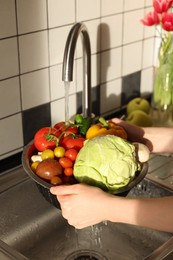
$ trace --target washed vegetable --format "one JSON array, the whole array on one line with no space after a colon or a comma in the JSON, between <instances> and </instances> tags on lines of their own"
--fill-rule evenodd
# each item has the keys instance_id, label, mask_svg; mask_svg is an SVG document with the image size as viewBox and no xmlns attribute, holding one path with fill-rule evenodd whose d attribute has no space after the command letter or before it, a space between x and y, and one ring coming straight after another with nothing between
<instances>
[{"instance_id":1,"label":"washed vegetable","mask_svg":"<svg viewBox=\"0 0 173 260\"><path fill-rule=\"evenodd\" d=\"M47 149L54 149L56 147L58 138L61 132L54 128L50 127L44 127L37 131L34 137L34 144L37 150L41 152Z\"/></svg>"},{"instance_id":2,"label":"washed vegetable","mask_svg":"<svg viewBox=\"0 0 173 260\"><path fill-rule=\"evenodd\" d=\"M60 143L65 149L69 149L73 148L77 150L78 152L83 146L83 144L85 140L86 139L78 135L70 134L66 136L65 137L60 139Z\"/></svg>"},{"instance_id":3,"label":"washed vegetable","mask_svg":"<svg viewBox=\"0 0 173 260\"><path fill-rule=\"evenodd\" d=\"M122 127L118 125L113 122L105 122L107 121L103 118L99 118L100 123L93 125L89 128L86 134L86 139L91 139L97 136L108 135L115 135L121 137L125 139L127 139L127 134L123 127Z\"/></svg>"},{"instance_id":4,"label":"washed vegetable","mask_svg":"<svg viewBox=\"0 0 173 260\"><path fill-rule=\"evenodd\" d=\"M83 116L81 114L77 114L74 119L75 124L79 125L83 123Z\"/></svg>"},{"instance_id":5,"label":"washed vegetable","mask_svg":"<svg viewBox=\"0 0 173 260\"><path fill-rule=\"evenodd\" d=\"M79 152L74 165L74 176L78 182L85 183L102 188L103 189L112 193L121 187L126 185L134 178L137 171L140 170L140 165L137 161L136 157L135 146L131 144L125 140L117 136L111 135L106 135L102 136L98 136L89 140L85 141L84 146Z\"/></svg>"},{"instance_id":6,"label":"washed vegetable","mask_svg":"<svg viewBox=\"0 0 173 260\"><path fill-rule=\"evenodd\" d=\"M62 179L58 176L53 176L50 181L51 184L54 185L59 185L63 184Z\"/></svg>"},{"instance_id":7,"label":"washed vegetable","mask_svg":"<svg viewBox=\"0 0 173 260\"><path fill-rule=\"evenodd\" d=\"M133 144L136 148L137 158L139 162L143 163L148 161L150 156L150 151L147 146L141 143L135 142Z\"/></svg>"},{"instance_id":8,"label":"washed vegetable","mask_svg":"<svg viewBox=\"0 0 173 260\"><path fill-rule=\"evenodd\" d=\"M42 161L41 155L32 155L31 158L31 162L38 162Z\"/></svg>"},{"instance_id":9,"label":"washed vegetable","mask_svg":"<svg viewBox=\"0 0 173 260\"><path fill-rule=\"evenodd\" d=\"M40 162L41 161L36 161L31 164L31 168L33 172L36 172L36 169L37 167Z\"/></svg>"},{"instance_id":10,"label":"washed vegetable","mask_svg":"<svg viewBox=\"0 0 173 260\"><path fill-rule=\"evenodd\" d=\"M63 132L67 132L77 134L78 132L78 128L75 124L70 122L66 122L62 121L63 122L60 122L54 125L54 129L55 128L62 133Z\"/></svg>"},{"instance_id":11,"label":"washed vegetable","mask_svg":"<svg viewBox=\"0 0 173 260\"><path fill-rule=\"evenodd\" d=\"M71 168L73 165L73 163L69 158L63 157L59 159L59 161L60 165L64 168Z\"/></svg>"},{"instance_id":12,"label":"washed vegetable","mask_svg":"<svg viewBox=\"0 0 173 260\"><path fill-rule=\"evenodd\" d=\"M91 118L89 117L83 117L83 116L79 114L78 113L75 117L74 121L75 123L78 127L79 134L82 134L80 135L85 136L87 132L87 131L91 125Z\"/></svg>"},{"instance_id":13,"label":"washed vegetable","mask_svg":"<svg viewBox=\"0 0 173 260\"><path fill-rule=\"evenodd\" d=\"M66 151L64 147L60 146L58 146L54 149L54 153L55 157L59 158L64 157L65 153L65 151Z\"/></svg>"},{"instance_id":14,"label":"washed vegetable","mask_svg":"<svg viewBox=\"0 0 173 260\"><path fill-rule=\"evenodd\" d=\"M83 147L86 140L86 134L89 139L94 139L95 136L102 136L117 135L122 137L126 139L127 135L124 129L112 122L107 122L104 118L100 118L98 124L91 125L91 119L87 117L77 114L74 119L74 123L70 122L65 122L63 121L56 124L52 127L45 127L39 130L35 135L34 140L34 144L38 153L33 154L31 157L31 168L38 176L54 185L66 184L71 184L77 182L79 177L75 175L76 179L74 177L74 165L79 166L79 162L78 155ZM90 150L90 156L84 159L84 164L80 164L80 168L89 160L93 157L95 161L100 154L94 150ZM106 149L105 151L104 160L100 157L100 163L98 159L98 164L101 164L101 160L105 165L107 168L107 162L105 161L106 155ZM118 177L121 183L116 184L118 187L127 182ZM112 185L110 181L110 176L108 176L108 186L112 186L114 189L115 184ZM112 166L117 162L113 162L113 158L112 157ZM91 173L94 171L95 167L93 166ZM105 190L107 190L107 186L104 183ZM114 154L113 149L110 154ZM132 177L128 176L128 180ZM109 157L111 158L109 153Z\"/></svg>"},{"instance_id":15,"label":"washed vegetable","mask_svg":"<svg viewBox=\"0 0 173 260\"><path fill-rule=\"evenodd\" d=\"M68 167L70 168L65 168L64 170L64 174L67 176L72 176L73 174L73 168Z\"/></svg>"},{"instance_id":16,"label":"washed vegetable","mask_svg":"<svg viewBox=\"0 0 173 260\"><path fill-rule=\"evenodd\" d=\"M54 159L54 153L51 149L47 149L43 151L41 155L42 160L50 159Z\"/></svg>"},{"instance_id":17,"label":"washed vegetable","mask_svg":"<svg viewBox=\"0 0 173 260\"><path fill-rule=\"evenodd\" d=\"M70 160L75 161L77 156L78 152L76 149L72 148L70 149L68 149L65 153L65 157L69 158Z\"/></svg>"},{"instance_id":18,"label":"washed vegetable","mask_svg":"<svg viewBox=\"0 0 173 260\"><path fill-rule=\"evenodd\" d=\"M46 180L51 180L52 178L53 177L57 175L61 175L62 173L62 168L60 164L57 160L51 159L47 159L45 160L40 162L37 167L36 170L36 174L40 177Z\"/></svg>"}]
</instances>

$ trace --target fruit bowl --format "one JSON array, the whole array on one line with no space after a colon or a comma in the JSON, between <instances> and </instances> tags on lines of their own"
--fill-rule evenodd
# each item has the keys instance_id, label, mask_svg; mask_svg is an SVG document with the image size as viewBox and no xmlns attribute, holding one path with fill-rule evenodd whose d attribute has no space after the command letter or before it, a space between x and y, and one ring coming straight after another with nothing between
<instances>
[{"instance_id":1,"label":"fruit bowl","mask_svg":"<svg viewBox=\"0 0 173 260\"><path fill-rule=\"evenodd\" d=\"M49 182L45 181L34 173L31 168L30 164L30 160L31 156L35 154L37 152L32 140L28 145L27 144L24 148L22 155L22 164L25 171L28 175L36 184L38 189L46 200L54 206L59 209L60 209L60 205L55 195L51 194L50 191L50 187L52 186ZM123 196L127 196L128 192L140 182L146 176L148 169L148 163L143 163L141 169L141 171L137 173L134 179L127 185L121 188L117 189L114 193L114 195Z\"/></svg>"}]
</instances>

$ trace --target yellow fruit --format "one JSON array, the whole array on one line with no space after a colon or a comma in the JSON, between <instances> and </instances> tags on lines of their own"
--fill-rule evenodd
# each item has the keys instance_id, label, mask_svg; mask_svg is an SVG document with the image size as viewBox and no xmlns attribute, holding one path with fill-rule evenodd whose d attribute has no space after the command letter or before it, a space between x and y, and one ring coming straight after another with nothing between
<instances>
[{"instance_id":1,"label":"yellow fruit","mask_svg":"<svg viewBox=\"0 0 173 260\"><path fill-rule=\"evenodd\" d=\"M129 102L127 105L127 115L128 115L132 112L138 110L140 110L148 114L149 114L150 110L150 104L147 99L140 97L136 97L138 98L135 98L130 101Z\"/></svg>"},{"instance_id":2,"label":"yellow fruit","mask_svg":"<svg viewBox=\"0 0 173 260\"><path fill-rule=\"evenodd\" d=\"M140 126L143 127L148 127L152 126L152 120L151 116L143 111L139 110L134 110L136 111L131 112L125 120L130 123L134 125Z\"/></svg>"},{"instance_id":3,"label":"yellow fruit","mask_svg":"<svg viewBox=\"0 0 173 260\"><path fill-rule=\"evenodd\" d=\"M54 153L51 149L47 149L43 151L41 155L42 160L50 159L54 159Z\"/></svg>"},{"instance_id":4,"label":"yellow fruit","mask_svg":"<svg viewBox=\"0 0 173 260\"><path fill-rule=\"evenodd\" d=\"M33 172L36 172L36 169L37 167L40 162L41 161L36 161L31 164L31 168Z\"/></svg>"},{"instance_id":5,"label":"yellow fruit","mask_svg":"<svg viewBox=\"0 0 173 260\"><path fill-rule=\"evenodd\" d=\"M54 149L54 153L55 157L59 158L64 157L65 153L65 148L61 146L59 146Z\"/></svg>"}]
</instances>

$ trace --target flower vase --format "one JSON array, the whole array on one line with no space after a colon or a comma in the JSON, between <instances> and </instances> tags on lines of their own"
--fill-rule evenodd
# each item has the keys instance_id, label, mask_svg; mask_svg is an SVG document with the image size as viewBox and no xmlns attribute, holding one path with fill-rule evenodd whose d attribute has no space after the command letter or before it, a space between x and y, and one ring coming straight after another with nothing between
<instances>
[{"instance_id":1,"label":"flower vase","mask_svg":"<svg viewBox=\"0 0 173 260\"><path fill-rule=\"evenodd\" d=\"M161 42L158 55L158 60L159 64L155 71L154 85L152 102L153 112L153 117L154 125L160 126L164 126L169 127L173 126L173 37L172 33L168 32L165 32L161 39Z\"/></svg>"}]
</instances>

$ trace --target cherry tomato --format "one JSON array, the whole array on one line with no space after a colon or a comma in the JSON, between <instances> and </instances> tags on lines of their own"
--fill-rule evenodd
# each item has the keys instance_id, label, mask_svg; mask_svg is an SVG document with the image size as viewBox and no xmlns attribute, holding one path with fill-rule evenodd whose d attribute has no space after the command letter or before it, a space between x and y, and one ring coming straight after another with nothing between
<instances>
[{"instance_id":1,"label":"cherry tomato","mask_svg":"<svg viewBox=\"0 0 173 260\"><path fill-rule=\"evenodd\" d=\"M61 131L62 132L67 132L77 134L78 132L78 127L74 124L68 124L70 125L66 124L63 120L62 122L60 122L54 125L54 129L55 127L56 129Z\"/></svg>"},{"instance_id":2,"label":"cherry tomato","mask_svg":"<svg viewBox=\"0 0 173 260\"><path fill-rule=\"evenodd\" d=\"M73 163L69 158L63 157L59 159L59 161L60 165L64 168L71 168L73 165Z\"/></svg>"},{"instance_id":3,"label":"cherry tomato","mask_svg":"<svg viewBox=\"0 0 173 260\"><path fill-rule=\"evenodd\" d=\"M83 144L85 140L86 139L80 136L74 135L76 136L72 135L69 135L65 137L60 140L61 145L64 147L65 147L66 150L73 148L77 150L78 152L83 146Z\"/></svg>"},{"instance_id":4,"label":"cherry tomato","mask_svg":"<svg viewBox=\"0 0 173 260\"><path fill-rule=\"evenodd\" d=\"M38 161L36 161L31 164L31 168L33 172L36 172L36 169L38 165L40 162Z\"/></svg>"},{"instance_id":5,"label":"cherry tomato","mask_svg":"<svg viewBox=\"0 0 173 260\"><path fill-rule=\"evenodd\" d=\"M47 149L43 151L41 155L42 160L50 159L54 159L54 153L51 149Z\"/></svg>"},{"instance_id":6,"label":"cherry tomato","mask_svg":"<svg viewBox=\"0 0 173 260\"><path fill-rule=\"evenodd\" d=\"M56 129L57 128L48 127L44 127L37 131L34 137L34 144L37 150L41 152L47 149L51 149L52 150L56 147L57 143L57 140L61 132Z\"/></svg>"},{"instance_id":7,"label":"cherry tomato","mask_svg":"<svg viewBox=\"0 0 173 260\"><path fill-rule=\"evenodd\" d=\"M73 168L65 168L64 170L64 174L67 176L72 176L73 174Z\"/></svg>"},{"instance_id":8,"label":"cherry tomato","mask_svg":"<svg viewBox=\"0 0 173 260\"><path fill-rule=\"evenodd\" d=\"M72 148L70 149L68 149L65 153L65 157L69 158L70 160L75 161L77 156L78 152L76 149Z\"/></svg>"},{"instance_id":9,"label":"cherry tomato","mask_svg":"<svg viewBox=\"0 0 173 260\"><path fill-rule=\"evenodd\" d=\"M54 149L54 153L55 157L59 158L64 157L65 153L65 148L61 146L59 146Z\"/></svg>"},{"instance_id":10,"label":"cherry tomato","mask_svg":"<svg viewBox=\"0 0 173 260\"><path fill-rule=\"evenodd\" d=\"M51 184L54 185L61 185L63 183L61 178L58 176L53 176L50 181Z\"/></svg>"}]
</instances>

